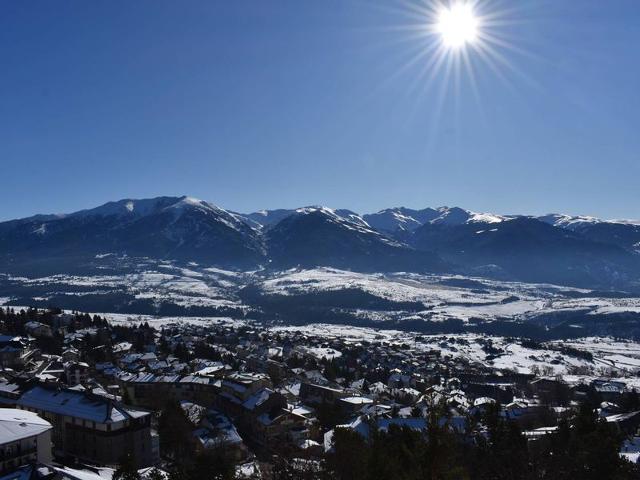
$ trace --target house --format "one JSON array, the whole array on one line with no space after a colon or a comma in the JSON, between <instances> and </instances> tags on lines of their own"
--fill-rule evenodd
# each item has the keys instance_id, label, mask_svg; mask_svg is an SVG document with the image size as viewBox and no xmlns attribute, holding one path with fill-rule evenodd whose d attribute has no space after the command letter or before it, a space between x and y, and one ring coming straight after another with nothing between
<instances>
[{"instance_id":1,"label":"house","mask_svg":"<svg viewBox=\"0 0 640 480\"><path fill-rule=\"evenodd\" d=\"M157 375L143 372L135 375L125 374L119 377L123 387L129 397L132 404L156 409L162 408L170 400L181 401L185 400L205 405L214 403L220 389L221 381L211 377L190 375L185 376L175 375Z\"/></svg>"},{"instance_id":2,"label":"house","mask_svg":"<svg viewBox=\"0 0 640 480\"><path fill-rule=\"evenodd\" d=\"M34 321L30 321L24 324L25 331L34 337L53 337L53 331L50 326L40 322Z\"/></svg>"},{"instance_id":3,"label":"house","mask_svg":"<svg viewBox=\"0 0 640 480\"><path fill-rule=\"evenodd\" d=\"M398 369L394 369L389 377L387 381L387 386L393 389L396 389L404 387L409 387L411 382L411 376L402 374L402 372Z\"/></svg>"},{"instance_id":4,"label":"house","mask_svg":"<svg viewBox=\"0 0 640 480\"><path fill-rule=\"evenodd\" d=\"M121 356L126 354L130 352L133 346L130 342L121 342L114 345L113 345L111 350L113 354L117 356Z\"/></svg>"},{"instance_id":5,"label":"house","mask_svg":"<svg viewBox=\"0 0 640 480\"><path fill-rule=\"evenodd\" d=\"M35 351L29 348L29 343L26 338L0 335L0 365L4 368L22 368L29 361L31 357L35 355Z\"/></svg>"},{"instance_id":6,"label":"house","mask_svg":"<svg viewBox=\"0 0 640 480\"><path fill-rule=\"evenodd\" d=\"M259 392L268 389L272 386L271 381L267 375L259 373L250 373L246 372L242 373L237 372L230 375L223 380L221 384L220 393L217 399L218 408L229 415L234 416L242 414L247 402Z\"/></svg>"},{"instance_id":7,"label":"house","mask_svg":"<svg viewBox=\"0 0 640 480\"><path fill-rule=\"evenodd\" d=\"M41 371L37 374L37 378L41 381L46 382L51 382L55 383L59 381L65 372L64 365L60 360L60 357L54 356L50 356L50 358L43 364L44 366Z\"/></svg>"},{"instance_id":8,"label":"house","mask_svg":"<svg viewBox=\"0 0 640 480\"><path fill-rule=\"evenodd\" d=\"M89 375L89 364L82 362L66 362L64 365L64 370L66 378L66 383L71 386L82 384L84 384L87 382Z\"/></svg>"},{"instance_id":9,"label":"house","mask_svg":"<svg viewBox=\"0 0 640 480\"><path fill-rule=\"evenodd\" d=\"M299 395L301 400L312 405L325 404L335 404L337 400L347 396L347 393L341 389L304 382L300 386L300 390Z\"/></svg>"},{"instance_id":10,"label":"house","mask_svg":"<svg viewBox=\"0 0 640 480\"><path fill-rule=\"evenodd\" d=\"M15 407L16 403L20 396L22 392L20 385L3 379L0 383L0 407Z\"/></svg>"},{"instance_id":11,"label":"house","mask_svg":"<svg viewBox=\"0 0 640 480\"><path fill-rule=\"evenodd\" d=\"M636 411L632 412L613 415L606 417L605 419L609 424L614 426L621 432L628 435L635 434L640 426L640 411Z\"/></svg>"},{"instance_id":12,"label":"house","mask_svg":"<svg viewBox=\"0 0 640 480\"><path fill-rule=\"evenodd\" d=\"M366 397L356 396L351 396L342 398L337 401L337 405L338 405L345 418L350 418L364 407L372 405L375 402L371 399Z\"/></svg>"},{"instance_id":13,"label":"house","mask_svg":"<svg viewBox=\"0 0 640 480\"><path fill-rule=\"evenodd\" d=\"M80 358L80 352L76 349L71 347L66 349L62 352L62 360L66 362L71 361L78 361Z\"/></svg>"},{"instance_id":14,"label":"house","mask_svg":"<svg viewBox=\"0 0 640 480\"><path fill-rule=\"evenodd\" d=\"M52 452L51 433L53 428L50 423L34 413L12 408L0 408L0 474L8 473L27 463L47 463L52 461Z\"/></svg>"},{"instance_id":15,"label":"house","mask_svg":"<svg viewBox=\"0 0 640 480\"><path fill-rule=\"evenodd\" d=\"M221 362L210 362L208 365L201 368L194 373L195 375L200 376L204 376L214 378L220 378L224 376L226 370L226 366Z\"/></svg>"},{"instance_id":16,"label":"house","mask_svg":"<svg viewBox=\"0 0 640 480\"><path fill-rule=\"evenodd\" d=\"M109 398L83 391L55 388L42 385L38 385L24 393L17 402L17 407L37 414L50 422L53 426L52 438L54 446L54 454L59 457L74 458L85 462L103 465L117 465L126 454L131 454L138 468L152 465L155 461L152 455L151 434L151 413L131 408Z\"/></svg>"},{"instance_id":17,"label":"house","mask_svg":"<svg viewBox=\"0 0 640 480\"><path fill-rule=\"evenodd\" d=\"M308 427L310 422L304 416L289 410L282 408L266 412L255 418L252 431L252 439L261 445L269 448L281 443L286 443L298 445L309 439L310 432Z\"/></svg>"},{"instance_id":18,"label":"house","mask_svg":"<svg viewBox=\"0 0 640 480\"><path fill-rule=\"evenodd\" d=\"M626 388L626 384L623 382L608 380L594 380L591 385L604 401L615 402L619 401Z\"/></svg>"},{"instance_id":19,"label":"house","mask_svg":"<svg viewBox=\"0 0 640 480\"><path fill-rule=\"evenodd\" d=\"M232 421L223 413L213 409L206 410L195 424L197 428L193 432L194 439L196 440L196 449L201 451L209 449L222 447L237 461L245 459L249 456L249 452Z\"/></svg>"},{"instance_id":20,"label":"house","mask_svg":"<svg viewBox=\"0 0 640 480\"><path fill-rule=\"evenodd\" d=\"M468 412L472 415L480 415L484 414L491 408L496 404L496 400L490 397L480 397L473 400L473 405Z\"/></svg>"}]
</instances>

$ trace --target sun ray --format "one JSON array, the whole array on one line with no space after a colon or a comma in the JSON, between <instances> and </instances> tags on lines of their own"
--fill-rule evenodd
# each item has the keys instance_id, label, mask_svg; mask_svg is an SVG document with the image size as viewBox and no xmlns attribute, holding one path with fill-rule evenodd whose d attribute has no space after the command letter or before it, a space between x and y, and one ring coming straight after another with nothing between
<instances>
[{"instance_id":1,"label":"sun ray","mask_svg":"<svg viewBox=\"0 0 640 480\"><path fill-rule=\"evenodd\" d=\"M532 78L517 67L511 62L499 51L492 45L490 41L488 41L478 44L502 66L526 82L529 86L538 90L541 90L541 86Z\"/></svg>"},{"instance_id":2,"label":"sun ray","mask_svg":"<svg viewBox=\"0 0 640 480\"><path fill-rule=\"evenodd\" d=\"M475 71L473 65L469 56L469 51L465 49L462 52L462 59L465 69L471 90L477 107L480 113L482 118L486 121L486 117L484 109L482 104L479 90L476 77Z\"/></svg>"},{"instance_id":3,"label":"sun ray","mask_svg":"<svg viewBox=\"0 0 640 480\"><path fill-rule=\"evenodd\" d=\"M394 19L392 23L374 29L381 34L381 43L391 49L405 50L405 54L394 54L395 60L389 72L373 91L382 94L382 90L391 84L397 84L400 78L410 78L398 99L412 102L406 116L413 119L418 112L423 112L425 103L429 104L429 136L435 134L442 125L441 117L445 111L445 106L450 103L452 118L456 125L464 122L462 115L465 95L469 95L485 127L489 125L483 102L483 92L486 77L494 76L509 91L519 95L518 87L524 84L537 90L541 88L534 79L518 68L519 57L534 61L544 61L515 37L520 25L525 25L531 19L522 15L523 5L499 0L397 0L391 5L375 5ZM525 5L524 10L531 8Z\"/></svg>"}]
</instances>

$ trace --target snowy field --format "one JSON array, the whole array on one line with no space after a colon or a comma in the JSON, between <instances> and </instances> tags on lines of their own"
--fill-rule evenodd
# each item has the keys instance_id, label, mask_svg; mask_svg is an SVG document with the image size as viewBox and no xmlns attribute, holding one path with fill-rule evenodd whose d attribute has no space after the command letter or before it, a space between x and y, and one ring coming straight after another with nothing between
<instances>
[{"instance_id":1,"label":"snowy field","mask_svg":"<svg viewBox=\"0 0 640 480\"><path fill-rule=\"evenodd\" d=\"M296 269L279 272L237 272L191 265L187 268L164 262L148 262L136 265L136 273L85 276L63 275L35 278L20 278L0 274L0 302L7 305L15 299L3 293L2 286L8 291L24 291L22 299L30 298L41 303L55 302L65 298L123 294L129 303L134 300L146 301L152 310L146 313L158 313L161 303L185 308L198 307L218 309L225 308L247 312L256 307L241 300L241 290L248 285L255 286L262 296L295 302L298 297L311 294L358 290L379 299L397 302L411 302L422 307L411 311L352 308L350 313L355 317L375 321L427 320L432 322L452 320L467 322L506 320L525 321L542 315L574 312L586 315L605 315L629 312L640 314L640 298L604 298L587 290L544 284L530 284L448 275L423 275L407 273L381 274L366 274L328 268ZM125 306L113 311L127 311Z\"/></svg>"},{"instance_id":2,"label":"snowy field","mask_svg":"<svg viewBox=\"0 0 640 480\"><path fill-rule=\"evenodd\" d=\"M546 371L548 375L570 375L577 367L590 374L574 375L570 378L575 382L580 378L584 379L613 374L626 378L627 383L640 386L640 343L603 337L592 337L570 342L558 341L545 343L539 348L530 348L523 346L519 340L496 336L467 334L431 335L419 335L408 332L336 325L314 324L306 326L287 326L273 327L273 331L303 334L313 338L321 338L329 341L338 339L351 343L365 342L392 345L407 345L413 349L425 351L438 350L443 357L460 358L470 362L499 369L512 370L521 373L530 373L535 370L542 372ZM593 360L588 360L560 351L562 347L570 347L593 355ZM486 345L492 346L489 354L485 349Z\"/></svg>"},{"instance_id":3,"label":"snowy field","mask_svg":"<svg viewBox=\"0 0 640 480\"><path fill-rule=\"evenodd\" d=\"M354 288L388 300L419 302L424 303L425 311L418 313L418 318L439 321L450 319L470 320L477 319L488 321L499 319L521 320L549 313L583 311L587 314L631 312L640 312L640 298L611 298L589 297L589 291L585 290L546 284L527 284L515 282L499 282L486 279L457 276L420 275L407 273L385 274L365 274L326 268L307 270L292 270L278 273L260 283L263 292L268 295L285 297L318 292L337 291ZM576 295L587 295L586 298L571 298Z\"/></svg>"}]
</instances>

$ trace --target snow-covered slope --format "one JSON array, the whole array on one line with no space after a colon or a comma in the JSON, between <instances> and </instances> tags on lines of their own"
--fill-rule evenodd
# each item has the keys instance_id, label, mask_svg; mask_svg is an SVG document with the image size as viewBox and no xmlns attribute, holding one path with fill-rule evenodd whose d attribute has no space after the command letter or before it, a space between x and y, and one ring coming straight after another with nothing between
<instances>
[{"instance_id":1,"label":"snow-covered slope","mask_svg":"<svg viewBox=\"0 0 640 480\"><path fill-rule=\"evenodd\" d=\"M443 271L447 266L436 256L430 253L417 251L372 229L366 222L345 217L334 210L324 207L306 207L299 209L269 229L266 234L269 255L274 265L280 267L303 266L328 266L369 271L409 270L414 271Z\"/></svg>"},{"instance_id":2,"label":"snow-covered slope","mask_svg":"<svg viewBox=\"0 0 640 480\"><path fill-rule=\"evenodd\" d=\"M411 239L413 245L419 249L428 249L437 253L450 262L462 265L477 272L488 272L487 266L498 266L495 270L502 278L521 281L554 283L578 286L589 286L600 288L631 283L637 279L640 272L640 257L614 244L596 241L581 234L556 227L530 217L498 218L491 216L488 221L442 222L431 222L416 229Z\"/></svg>"},{"instance_id":3,"label":"snow-covered slope","mask_svg":"<svg viewBox=\"0 0 640 480\"><path fill-rule=\"evenodd\" d=\"M595 217L587 216L574 216L562 214L548 214L543 216L535 217L539 220L554 226L565 228L572 230L587 225L592 225L603 221Z\"/></svg>"},{"instance_id":4,"label":"snow-covered slope","mask_svg":"<svg viewBox=\"0 0 640 480\"><path fill-rule=\"evenodd\" d=\"M542 281L603 288L640 285L640 224L630 221L602 221L595 218L552 214L540 217L480 213L456 207L442 207L417 210L399 207L361 216L350 210L314 206L295 209L263 210L246 215L234 213L207 202L186 196L145 199L125 199L66 215L43 215L0 223L0 271L41 274L45 266L63 274L88 268L95 256L107 253L155 259L166 259L239 269L329 266L364 271L455 272L514 280Z\"/></svg>"},{"instance_id":5,"label":"snow-covered slope","mask_svg":"<svg viewBox=\"0 0 640 480\"><path fill-rule=\"evenodd\" d=\"M621 225L640 226L640 220L620 219L616 219L606 220L591 216L575 216L564 214L558 214L554 213L537 217L535 217L542 221L560 227L574 230L582 227L595 225L596 224L608 224Z\"/></svg>"},{"instance_id":6,"label":"snow-covered slope","mask_svg":"<svg viewBox=\"0 0 640 480\"><path fill-rule=\"evenodd\" d=\"M437 210L431 208L427 208L422 210L416 210L403 207L383 209L379 212L363 215L363 219L371 226L377 230L389 232L404 231L411 231L425 223L436 218L439 214Z\"/></svg>"},{"instance_id":7,"label":"snow-covered slope","mask_svg":"<svg viewBox=\"0 0 640 480\"><path fill-rule=\"evenodd\" d=\"M494 223L502 221L508 217L491 214L474 212L457 207L449 207L427 208L420 210L415 210L401 207L382 210L376 213L363 215L363 219L371 226L379 230L393 233L400 232L411 232L423 225L429 223L437 224L458 225L469 223Z\"/></svg>"},{"instance_id":8,"label":"snow-covered slope","mask_svg":"<svg viewBox=\"0 0 640 480\"><path fill-rule=\"evenodd\" d=\"M43 218L35 217L16 222L0 224L0 260L15 264L19 262L66 262L69 268L74 264L69 259L85 258L106 252L156 258L168 258L187 261L195 261L239 267L248 267L262 262L264 255L262 241L257 232L235 215L212 204L189 197L159 197L154 199L140 200L127 199L67 215Z\"/></svg>"},{"instance_id":9,"label":"snow-covered slope","mask_svg":"<svg viewBox=\"0 0 640 480\"><path fill-rule=\"evenodd\" d=\"M585 216L575 216L560 214L550 214L537 218L546 223L581 234L588 239L604 243L611 243L631 251L640 252L640 221L636 220L603 220L595 217Z\"/></svg>"},{"instance_id":10,"label":"snow-covered slope","mask_svg":"<svg viewBox=\"0 0 640 480\"><path fill-rule=\"evenodd\" d=\"M369 226L365 220L358 214L348 209L333 209L322 206L312 206L293 209L260 210L249 214L241 215L249 221L266 228L274 225L288 217L305 211L322 210L329 212L334 215L348 221L368 228Z\"/></svg>"}]
</instances>

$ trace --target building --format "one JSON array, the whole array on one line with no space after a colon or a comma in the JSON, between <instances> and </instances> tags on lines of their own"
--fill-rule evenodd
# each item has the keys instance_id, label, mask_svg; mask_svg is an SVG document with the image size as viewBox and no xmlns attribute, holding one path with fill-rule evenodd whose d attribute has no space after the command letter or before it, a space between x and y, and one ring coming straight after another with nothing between
<instances>
[{"instance_id":1,"label":"building","mask_svg":"<svg viewBox=\"0 0 640 480\"><path fill-rule=\"evenodd\" d=\"M358 396L351 396L338 399L337 404L345 418L348 419L352 417L364 407L372 405L375 402L371 399L366 397Z\"/></svg>"},{"instance_id":2,"label":"building","mask_svg":"<svg viewBox=\"0 0 640 480\"><path fill-rule=\"evenodd\" d=\"M7 408L11 408L15 407L17 401L21 395L22 390L19 384L15 383L9 381L4 379L0 379L0 407Z\"/></svg>"},{"instance_id":3,"label":"building","mask_svg":"<svg viewBox=\"0 0 640 480\"><path fill-rule=\"evenodd\" d=\"M138 467L146 467L157 461L153 454L151 434L151 414L145 411L134 409L108 398L83 391L57 388L39 385L24 393L16 403L18 408L36 413L53 424L52 438L54 455L63 458L74 458L84 462L110 466L117 465L126 455L131 454Z\"/></svg>"},{"instance_id":4,"label":"building","mask_svg":"<svg viewBox=\"0 0 640 480\"><path fill-rule=\"evenodd\" d=\"M72 361L64 363L64 371L66 378L66 383L71 386L87 384L86 383L89 377L89 365L84 362L70 362Z\"/></svg>"},{"instance_id":5,"label":"building","mask_svg":"<svg viewBox=\"0 0 640 480\"><path fill-rule=\"evenodd\" d=\"M633 412L611 415L605 418L606 422L610 425L614 426L618 431L627 435L632 435L636 433L640 427L640 411L633 411Z\"/></svg>"},{"instance_id":6,"label":"building","mask_svg":"<svg viewBox=\"0 0 640 480\"><path fill-rule=\"evenodd\" d=\"M53 331L50 326L36 321L30 321L25 323L24 327L26 332L35 337L53 337Z\"/></svg>"},{"instance_id":7,"label":"building","mask_svg":"<svg viewBox=\"0 0 640 480\"><path fill-rule=\"evenodd\" d=\"M195 443L195 449L200 452L210 449L223 448L230 456L239 461L245 459L249 456L249 452L231 419L222 413L214 409L210 409L188 402L181 402L181 405L189 421L195 429L192 433Z\"/></svg>"},{"instance_id":8,"label":"building","mask_svg":"<svg viewBox=\"0 0 640 480\"><path fill-rule=\"evenodd\" d=\"M256 416L247 417L250 421L250 427L249 434L252 440L259 445L268 449L272 449L277 445L281 446L284 444L299 444L309 439L311 434L310 429L311 421L302 415L285 408L275 408Z\"/></svg>"},{"instance_id":9,"label":"building","mask_svg":"<svg viewBox=\"0 0 640 480\"><path fill-rule=\"evenodd\" d=\"M213 404L220 389L221 381L213 377L194 375L181 376L177 375L159 375L144 372L120 379L123 390L127 393L132 404L153 409L161 409L170 401L189 401L206 405Z\"/></svg>"},{"instance_id":10,"label":"building","mask_svg":"<svg viewBox=\"0 0 640 480\"><path fill-rule=\"evenodd\" d=\"M0 335L0 366L4 368L21 369L37 352L33 349L29 348L29 343L27 339L20 337L16 337L4 335Z\"/></svg>"},{"instance_id":11,"label":"building","mask_svg":"<svg viewBox=\"0 0 640 480\"><path fill-rule=\"evenodd\" d=\"M51 433L53 428L51 424L34 413L12 408L0 408L0 474L5 474L13 471L22 465L33 463L47 463L52 461L52 452Z\"/></svg>"},{"instance_id":12,"label":"building","mask_svg":"<svg viewBox=\"0 0 640 480\"><path fill-rule=\"evenodd\" d=\"M335 404L339 399L347 396L347 393L340 389L303 382L300 387L300 399L305 402L313 405L326 404Z\"/></svg>"},{"instance_id":13,"label":"building","mask_svg":"<svg viewBox=\"0 0 640 480\"><path fill-rule=\"evenodd\" d=\"M217 399L218 408L228 415L234 416L242 414L244 411L243 404L259 392L272 386L270 379L267 375L259 373L253 373L245 372L241 373L237 372L230 375L223 380L221 385L220 394Z\"/></svg>"}]
</instances>

